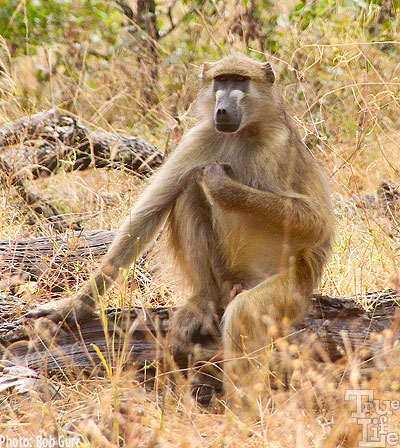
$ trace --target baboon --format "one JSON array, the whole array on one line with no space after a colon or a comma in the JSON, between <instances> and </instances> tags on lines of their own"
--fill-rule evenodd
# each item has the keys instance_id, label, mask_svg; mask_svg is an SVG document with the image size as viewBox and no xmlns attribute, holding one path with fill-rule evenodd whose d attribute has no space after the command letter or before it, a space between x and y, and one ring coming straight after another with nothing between
<instances>
[{"instance_id":1,"label":"baboon","mask_svg":"<svg viewBox=\"0 0 400 448\"><path fill-rule=\"evenodd\" d=\"M194 110L199 123L186 133L179 145L153 177L133 208L95 274L73 297L43 305L28 313L29 317L45 316L55 321L81 321L92 314L99 300L122 269L128 268L137 256L146 250L164 226L171 253L191 290L191 298L176 312L172 322L171 332L177 345L190 346L194 333L213 331L222 316L222 331L226 363L225 370L236 382L243 383L251 366L244 355L258 350L267 345L268 326L296 320L306 307L309 295L318 283L329 252L333 233L333 218L327 181L319 164L301 141L287 112L275 81L275 75L270 63L263 63L242 55L230 55L216 62L206 63L202 67L199 90Z\"/></svg>"}]
</instances>

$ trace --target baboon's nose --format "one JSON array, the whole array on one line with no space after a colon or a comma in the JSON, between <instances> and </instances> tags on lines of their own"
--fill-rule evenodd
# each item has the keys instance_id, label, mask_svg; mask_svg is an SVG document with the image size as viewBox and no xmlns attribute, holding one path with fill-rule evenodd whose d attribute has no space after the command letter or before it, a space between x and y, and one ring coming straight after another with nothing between
<instances>
[{"instance_id":1,"label":"baboon's nose","mask_svg":"<svg viewBox=\"0 0 400 448\"><path fill-rule=\"evenodd\" d=\"M230 133L231 132L235 132L239 129L241 120L241 115L237 105L235 102L225 98L220 98L217 102L215 109L214 116L215 126L217 131Z\"/></svg>"}]
</instances>

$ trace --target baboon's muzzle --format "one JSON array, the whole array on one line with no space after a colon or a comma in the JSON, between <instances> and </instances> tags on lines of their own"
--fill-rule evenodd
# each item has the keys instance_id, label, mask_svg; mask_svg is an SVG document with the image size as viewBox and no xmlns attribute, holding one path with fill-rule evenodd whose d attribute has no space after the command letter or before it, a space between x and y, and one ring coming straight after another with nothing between
<instances>
[{"instance_id":1,"label":"baboon's muzzle","mask_svg":"<svg viewBox=\"0 0 400 448\"><path fill-rule=\"evenodd\" d=\"M239 129L241 122L241 114L237 99L231 97L227 94L219 98L216 104L214 114L214 119L215 127L217 131L227 133L231 133L235 132Z\"/></svg>"}]
</instances>

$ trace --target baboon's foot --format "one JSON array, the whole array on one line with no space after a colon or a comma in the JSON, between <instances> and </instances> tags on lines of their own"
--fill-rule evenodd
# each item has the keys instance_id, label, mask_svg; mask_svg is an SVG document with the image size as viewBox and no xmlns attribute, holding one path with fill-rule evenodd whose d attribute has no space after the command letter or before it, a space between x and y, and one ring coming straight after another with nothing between
<instances>
[{"instance_id":1,"label":"baboon's foot","mask_svg":"<svg viewBox=\"0 0 400 448\"><path fill-rule=\"evenodd\" d=\"M46 304L40 305L26 313L25 317L29 319L36 319L44 317L56 323L66 323L70 325L75 325L89 318L95 314L95 311L85 303L73 297L64 299L56 301L52 301Z\"/></svg>"},{"instance_id":2,"label":"baboon's foot","mask_svg":"<svg viewBox=\"0 0 400 448\"><path fill-rule=\"evenodd\" d=\"M170 333L173 344L174 352L193 352L193 344L197 343L196 339L209 335L217 338L220 336L219 323L219 316L214 303L203 298L192 297L187 303L179 308L174 314L171 320Z\"/></svg>"}]
</instances>

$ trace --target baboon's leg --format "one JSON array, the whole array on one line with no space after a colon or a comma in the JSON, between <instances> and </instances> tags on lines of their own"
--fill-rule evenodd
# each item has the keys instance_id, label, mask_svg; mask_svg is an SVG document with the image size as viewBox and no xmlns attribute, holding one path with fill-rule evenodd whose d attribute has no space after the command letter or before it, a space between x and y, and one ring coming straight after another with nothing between
<instances>
[{"instance_id":1,"label":"baboon's leg","mask_svg":"<svg viewBox=\"0 0 400 448\"><path fill-rule=\"evenodd\" d=\"M268 363L270 359L272 340L284 335L289 330L288 323L300 317L301 310L306 308L306 299L298 292L297 287L294 267L283 272L272 276L250 290L244 291L237 295L227 308L223 318L224 368L228 395L237 396L243 391L251 397L253 392L252 387L256 384L263 384L268 372Z\"/></svg>"},{"instance_id":2,"label":"baboon's leg","mask_svg":"<svg viewBox=\"0 0 400 448\"><path fill-rule=\"evenodd\" d=\"M192 290L192 297L174 314L171 330L175 338L175 342L179 344L189 344L195 332L205 333L218 330L216 324L229 298L229 285L223 281L223 274L222 261L219 253L212 221L211 207L201 187L197 184L193 184L180 197L176 203L169 220L169 240L174 253L176 261L180 266ZM184 222L181 217L185 217Z\"/></svg>"}]
</instances>

